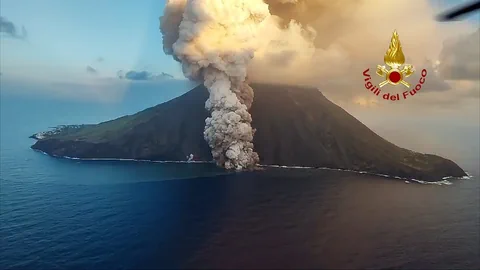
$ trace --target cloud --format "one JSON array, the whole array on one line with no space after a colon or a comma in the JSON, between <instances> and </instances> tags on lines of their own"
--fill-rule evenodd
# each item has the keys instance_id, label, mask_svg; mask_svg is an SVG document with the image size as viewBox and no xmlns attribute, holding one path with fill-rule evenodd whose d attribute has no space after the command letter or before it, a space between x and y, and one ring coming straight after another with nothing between
<instances>
[{"instance_id":1,"label":"cloud","mask_svg":"<svg viewBox=\"0 0 480 270\"><path fill-rule=\"evenodd\" d=\"M266 0L273 15L270 22L265 22L264 31L259 33L259 48L255 53L255 57L249 66L248 76L250 81L312 86L317 87L329 98L338 103L375 108L387 102L365 90L362 72L369 67L373 83L377 84L384 80L375 74L377 65L384 65L383 57L387 50L394 30L398 31L406 62L415 66L416 72L406 80L414 87L420 78L422 68L429 72L421 94L404 101L414 106L422 106L413 99L424 101L424 105L435 106L435 101L443 105L447 102L453 106L458 106L469 99L479 101L475 91L480 92L478 84L456 84L451 80L478 80L480 55L479 42L480 34L471 22L439 23L434 19L437 12L429 1L400 1L393 5L387 1L370 0L366 1L290 0ZM408 89L401 86L395 87L388 85L382 89L397 93L401 93Z\"/></svg>"},{"instance_id":2,"label":"cloud","mask_svg":"<svg viewBox=\"0 0 480 270\"><path fill-rule=\"evenodd\" d=\"M175 78L171 75L163 72L159 74L154 74L148 71L139 71L131 70L125 73L121 70L117 72L117 74L118 78L136 81L158 80L172 79Z\"/></svg>"},{"instance_id":3,"label":"cloud","mask_svg":"<svg viewBox=\"0 0 480 270\"><path fill-rule=\"evenodd\" d=\"M13 38L25 40L27 37L27 31L25 27L23 25L21 28L21 33L18 32L17 28L14 23L5 18L0 16L0 33L3 33L7 36Z\"/></svg>"},{"instance_id":4,"label":"cloud","mask_svg":"<svg viewBox=\"0 0 480 270\"><path fill-rule=\"evenodd\" d=\"M269 9L272 15L278 16L278 22L281 28L288 29L292 19L299 24L305 29L309 27L313 28L318 33L322 33L313 38L313 44L319 48L326 48L345 32L349 32L353 21L352 17L358 8L365 5L365 0L337 0L335 1L323 0L264 0L269 5ZM332 18L336 19L334 24Z\"/></svg>"},{"instance_id":5,"label":"cloud","mask_svg":"<svg viewBox=\"0 0 480 270\"><path fill-rule=\"evenodd\" d=\"M152 78L152 74L150 72L144 71L135 71L131 70L133 71L129 71L125 74L125 78L131 80L149 80Z\"/></svg>"},{"instance_id":6,"label":"cloud","mask_svg":"<svg viewBox=\"0 0 480 270\"><path fill-rule=\"evenodd\" d=\"M443 78L450 80L480 80L480 28L477 31L471 34L462 36L445 41L439 58L438 69Z\"/></svg>"},{"instance_id":7,"label":"cloud","mask_svg":"<svg viewBox=\"0 0 480 270\"><path fill-rule=\"evenodd\" d=\"M98 71L94 68L90 66L87 66L86 69L87 73L94 75L98 74Z\"/></svg>"},{"instance_id":8,"label":"cloud","mask_svg":"<svg viewBox=\"0 0 480 270\"><path fill-rule=\"evenodd\" d=\"M124 79L125 75L123 71L124 70L118 70L116 74L119 79Z\"/></svg>"},{"instance_id":9,"label":"cloud","mask_svg":"<svg viewBox=\"0 0 480 270\"><path fill-rule=\"evenodd\" d=\"M376 75L376 65L385 65L384 56L388 49L393 31L397 30L407 64L414 65L416 72L406 79L410 87L388 85L382 88L382 92L401 93L414 88L420 80L422 70L426 68L428 75L421 91L414 97L402 101L406 106L392 106L404 110L426 109L423 106L438 107L458 107L467 103L471 105L476 102L478 107L480 87L476 83L468 84L463 81L478 80L480 54L478 25L468 21L441 23L434 18L443 8L430 0L397 2L393 6L390 1L378 0L264 0L269 6L271 16L263 21L256 34L256 38L252 45L255 49L254 58L248 65L248 81L281 84L301 85L317 87L331 100L344 107L353 106L376 109L391 104L365 89L363 71L369 67L372 78L372 83L377 84L386 79ZM180 24L186 0L169 0L161 19L160 29L164 35L163 49L168 54L172 54L175 42L181 29ZM455 83L458 79L464 83Z\"/></svg>"},{"instance_id":10,"label":"cloud","mask_svg":"<svg viewBox=\"0 0 480 270\"><path fill-rule=\"evenodd\" d=\"M183 1L168 1L163 14L160 18L160 29L163 34L162 41L163 39L163 46L164 52L168 55L173 55L173 44L178 40L179 36L179 27L183 18L183 12L186 5L186 1L182 0ZM179 59L174 56L177 61Z\"/></svg>"}]
</instances>

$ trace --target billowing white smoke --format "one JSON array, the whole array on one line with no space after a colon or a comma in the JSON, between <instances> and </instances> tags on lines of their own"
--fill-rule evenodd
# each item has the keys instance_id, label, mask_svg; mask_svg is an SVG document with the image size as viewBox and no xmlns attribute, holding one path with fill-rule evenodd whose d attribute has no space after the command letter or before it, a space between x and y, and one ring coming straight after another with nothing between
<instances>
[{"instance_id":1,"label":"billowing white smoke","mask_svg":"<svg viewBox=\"0 0 480 270\"><path fill-rule=\"evenodd\" d=\"M399 2L395 5L383 0L191 0L168 0L159 26L163 35L164 51L182 63L184 74L190 79L203 82L210 92L210 97L206 103L206 108L211 111L211 117L207 119L204 135L218 164L227 168L241 169L251 167L258 161L258 155L254 152L252 143L254 132L251 126L251 117L248 110L253 100L253 92L246 82L247 70L251 81L315 86L321 88L323 92L336 100L348 100L371 93L358 94L358 82L363 80L361 73L366 67L375 66L381 61L387 47L389 37L394 28L399 30L403 44L413 44L405 47L411 64L419 65L418 59L430 58L441 45L441 38L447 33L432 20L434 14L428 1L419 1L413 4L409 1ZM429 39L424 38L424 33L429 33Z\"/></svg>"},{"instance_id":2,"label":"billowing white smoke","mask_svg":"<svg viewBox=\"0 0 480 270\"><path fill-rule=\"evenodd\" d=\"M184 75L192 80L203 81L210 94L205 106L211 113L211 117L206 119L204 137L212 150L212 156L219 166L229 169L241 170L255 166L259 160L258 154L253 150L253 142L254 130L251 125L252 118L248 111L253 101L253 91L246 82L248 64L253 57L256 47L256 36L269 14L268 6L261 0L241 0L233 1L211 0L169 0L167 4L164 14L160 19L161 23L161 30L164 37L164 51L174 56L176 60L181 61Z\"/></svg>"}]
</instances>

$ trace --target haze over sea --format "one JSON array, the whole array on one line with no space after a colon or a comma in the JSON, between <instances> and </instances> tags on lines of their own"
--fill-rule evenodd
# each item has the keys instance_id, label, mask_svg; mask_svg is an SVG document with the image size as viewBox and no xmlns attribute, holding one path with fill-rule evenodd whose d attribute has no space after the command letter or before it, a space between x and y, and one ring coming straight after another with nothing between
<instances>
[{"instance_id":1,"label":"haze over sea","mask_svg":"<svg viewBox=\"0 0 480 270\"><path fill-rule=\"evenodd\" d=\"M34 133L62 124L96 123L136 112L170 99L187 91L190 84L180 81L171 81L158 86L127 89L119 102L104 103L19 94L2 83L0 111L0 269L134 269L185 267L256 268L391 268L414 269L423 268L474 269L480 267L479 250L479 156L465 156L465 160L454 160L467 171L474 175L473 179L452 181L453 185L424 185L373 176L318 170L287 170L273 169L257 173L228 174L208 164L169 164L117 161L83 161L52 158L29 148L35 142L27 137Z\"/></svg>"}]
</instances>

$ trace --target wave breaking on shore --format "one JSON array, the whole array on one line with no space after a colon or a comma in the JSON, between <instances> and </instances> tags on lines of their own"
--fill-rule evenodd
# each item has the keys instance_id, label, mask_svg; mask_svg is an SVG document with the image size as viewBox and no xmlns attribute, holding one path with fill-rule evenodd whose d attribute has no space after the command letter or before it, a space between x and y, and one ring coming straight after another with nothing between
<instances>
[{"instance_id":1,"label":"wave breaking on shore","mask_svg":"<svg viewBox=\"0 0 480 270\"><path fill-rule=\"evenodd\" d=\"M441 181L437 181L431 182L415 179L404 178L397 176L383 174L379 174L363 171L359 171L344 169L321 167L288 166L282 165L267 165L257 164L258 167L265 168L299 169L324 170L348 172L359 174L363 174L382 177L390 179L404 180L406 184L413 182L420 184L437 185L450 185L454 184L448 180L468 180L474 177L467 172L467 176L459 177L455 177L451 176L443 177ZM51 155L43 151L34 149L34 150L45 155L57 158L82 161L119 161L142 162L150 163L173 164L214 164L216 161L193 161L195 160L187 161L156 161L150 160L132 159L110 158L81 158L65 156L61 156Z\"/></svg>"}]
</instances>

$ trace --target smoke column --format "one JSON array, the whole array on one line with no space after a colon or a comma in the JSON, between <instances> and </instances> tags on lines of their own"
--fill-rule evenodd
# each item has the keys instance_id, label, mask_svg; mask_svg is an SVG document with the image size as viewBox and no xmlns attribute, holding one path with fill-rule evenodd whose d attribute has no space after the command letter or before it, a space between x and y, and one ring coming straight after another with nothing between
<instances>
[{"instance_id":1,"label":"smoke column","mask_svg":"<svg viewBox=\"0 0 480 270\"><path fill-rule=\"evenodd\" d=\"M181 63L185 76L191 80L202 81L209 91L210 95L205 104L206 109L211 112L211 116L205 120L204 137L211 149L213 158L219 166L229 169L241 170L254 167L259 160L258 154L253 150L253 138L255 130L251 126L252 117L248 111L253 101L253 91L246 81L248 64L253 58L257 46L256 37L263 23L269 16L268 6L261 0L241 0L233 1L211 0L168 0L164 14L160 19L160 29L164 38L164 51Z\"/></svg>"},{"instance_id":2,"label":"smoke column","mask_svg":"<svg viewBox=\"0 0 480 270\"><path fill-rule=\"evenodd\" d=\"M303 85L321 87L323 92L342 100L350 100L359 93L351 91L357 87L348 80L337 80L342 77L351 75L369 65L375 65L380 51L383 56L385 48L385 37L400 25L405 29L416 29L404 33L404 40L423 40L416 50L409 50L409 58L422 59L439 45L438 39L421 39L425 32L439 37L444 35L428 17L432 13L427 2L420 1L414 5L406 2L393 6L387 1L377 0L210 0L169 0L160 19L160 29L162 33L164 51L182 64L184 74L187 78L203 83L209 90L210 96L205 105L212 115L206 121L204 136L212 150L212 154L219 166L239 170L252 167L259 161L258 155L253 151L253 139L254 131L251 126L251 116L248 112L253 100L254 93L246 82L247 70L249 81Z\"/></svg>"}]
</instances>

